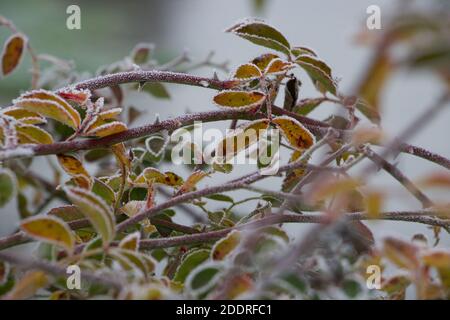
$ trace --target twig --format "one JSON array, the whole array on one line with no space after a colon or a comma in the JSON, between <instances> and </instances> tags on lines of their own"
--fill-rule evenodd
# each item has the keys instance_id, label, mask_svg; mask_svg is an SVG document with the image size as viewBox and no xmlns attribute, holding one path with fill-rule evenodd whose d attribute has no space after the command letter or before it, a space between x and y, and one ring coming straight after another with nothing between
<instances>
[{"instance_id":1,"label":"twig","mask_svg":"<svg viewBox=\"0 0 450 320\"><path fill-rule=\"evenodd\" d=\"M432 206L433 202L408 178L397 168L393 165L387 161L375 152L369 148L366 148L364 152L365 152L366 156L383 169L387 172L405 187L415 198L421 202L423 208L428 208Z\"/></svg>"},{"instance_id":2,"label":"twig","mask_svg":"<svg viewBox=\"0 0 450 320\"><path fill-rule=\"evenodd\" d=\"M250 230L281 223L323 223L329 221L328 215L306 214L301 215L297 214L273 214L264 216L263 218L229 228L213 231L190 235L162 238L140 240L140 248L147 249L163 248L207 242L215 241L223 237L234 230ZM394 211L381 213L376 220L382 220L405 221L414 222L429 225L441 226L448 229L450 225L450 220L445 220L437 218L438 212L423 210L417 211ZM360 212L344 214L350 220L375 220L370 215Z\"/></svg>"}]
</instances>

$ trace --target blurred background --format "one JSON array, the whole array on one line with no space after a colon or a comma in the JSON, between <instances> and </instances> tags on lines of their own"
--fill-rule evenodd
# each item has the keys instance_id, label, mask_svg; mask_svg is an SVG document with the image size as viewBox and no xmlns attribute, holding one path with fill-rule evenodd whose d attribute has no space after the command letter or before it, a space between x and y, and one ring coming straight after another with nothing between
<instances>
[{"instance_id":1,"label":"blurred background","mask_svg":"<svg viewBox=\"0 0 450 320\"><path fill-rule=\"evenodd\" d=\"M0 0L0 14L12 20L29 38L34 49L40 53L48 53L75 63L77 70L94 73L98 67L122 59L139 42L151 42L155 44L155 58L162 62L168 61L188 49L193 61L202 61L211 50L215 52L213 60L220 63L228 59L231 69L266 51L264 49L222 31L237 20L249 16L261 17L279 29L292 44L306 46L314 49L322 59L332 67L334 75L340 79L340 90L345 94L354 88L368 64L371 52L370 48L356 44L355 37L365 26L368 6L374 4L380 6L382 25L399 4L395 1L383 0L348 0L344 1L324 0L305 1L301 0L232 0L222 1L200 0L171 0L167 1L131 0L126 1L10 0ZM382 124L389 136L395 136L421 113L425 107L430 106L442 91L442 84L433 74L401 71L395 74L390 80L381 100L383 119ZM171 100L160 100L137 93L129 96L126 102L148 112L132 126L153 121L158 113L162 119L192 111L214 110L211 100L215 91L185 86L168 85ZM446 109L421 132L408 141L450 158L450 125L450 107ZM0 103L4 107L25 88L29 86L29 73L30 63L28 56L18 70L7 79L0 80ZM389 176L382 172L370 179L375 185L395 189L396 197L385 205L385 210L403 210L420 208L420 204ZM377 237L387 234L403 235L408 240L416 233L424 233L432 244L432 231L423 225L394 222L368 222ZM400 168L411 178L418 178L428 173L443 169L419 158L401 154L396 160ZM0 237L13 232L17 226L17 211L13 202L0 210ZM81 7L81 30L67 30L66 25L66 7L72 3ZM237 166L232 176L220 175L202 182L204 186L216 184L230 179L252 169ZM313 97L317 94L305 76L299 97ZM311 115L321 120L335 110L333 105L323 105ZM293 236L301 235L307 226L287 225ZM259 185L276 190L280 183L271 178ZM450 236L442 231L440 245L449 247ZM213 68L203 68L194 72L199 75L212 76ZM254 209L255 202L239 207L243 215ZM427 192L430 197L449 200L448 194ZM3 44L9 33L0 28L0 39ZM248 192L241 191L233 193L237 198L246 196ZM229 74L218 71L220 79L225 78ZM38 170L43 160L39 159L34 164ZM442 1L443 8L448 8L448 1ZM422 0L420 4L426 6L429 1Z\"/></svg>"}]
</instances>

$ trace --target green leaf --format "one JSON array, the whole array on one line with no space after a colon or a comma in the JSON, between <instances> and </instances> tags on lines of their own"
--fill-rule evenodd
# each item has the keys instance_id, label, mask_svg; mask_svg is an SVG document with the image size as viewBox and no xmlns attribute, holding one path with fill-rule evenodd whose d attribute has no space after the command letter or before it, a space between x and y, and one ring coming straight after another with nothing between
<instances>
[{"instance_id":1,"label":"green leaf","mask_svg":"<svg viewBox=\"0 0 450 320\"><path fill-rule=\"evenodd\" d=\"M0 169L0 207L4 206L12 199L15 194L17 187L17 182L16 178L14 174L11 170L4 168L5 169Z\"/></svg>"},{"instance_id":2,"label":"green leaf","mask_svg":"<svg viewBox=\"0 0 450 320\"><path fill-rule=\"evenodd\" d=\"M298 114L306 116L307 115L316 109L324 100L323 98L317 98L315 99L304 99L300 100L297 106L292 110Z\"/></svg>"},{"instance_id":3,"label":"green leaf","mask_svg":"<svg viewBox=\"0 0 450 320\"><path fill-rule=\"evenodd\" d=\"M329 92L336 96L337 93L336 84L332 76L330 67L322 61L318 59L308 55L303 55L296 58L296 63L306 71L319 91L324 92Z\"/></svg>"},{"instance_id":4,"label":"green leaf","mask_svg":"<svg viewBox=\"0 0 450 320\"><path fill-rule=\"evenodd\" d=\"M108 185L96 178L94 178L94 183L91 191L103 199L109 205L113 205L115 202L115 194L113 190Z\"/></svg>"},{"instance_id":5,"label":"green leaf","mask_svg":"<svg viewBox=\"0 0 450 320\"><path fill-rule=\"evenodd\" d=\"M234 200L230 197L226 195L222 194L213 194L211 195L205 196L206 198L211 199L216 201L227 202L234 203Z\"/></svg>"},{"instance_id":6,"label":"green leaf","mask_svg":"<svg viewBox=\"0 0 450 320\"><path fill-rule=\"evenodd\" d=\"M196 250L186 254L176 271L174 278L174 281L177 281L183 283L191 271L199 265L208 259L210 255L210 250L206 249L199 249L201 250Z\"/></svg>"},{"instance_id":7,"label":"green leaf","mask_svg":"<svg viewBox=\"0 0 450 320\"><path fill-rule=\"evenodd\" d=\"M218 277L220 275L221 267L219 264L211 263L206 263L199 266L193 270L186 279L185 282L187 284L187 288L191 290L195 294L200 295L204 295L209 290L217 283Z\"/></svg>"},{"instance_id":8,"label":"green leaf","mask_svg":"<svg viewBox=\"0 0 450 320\"><path fill-rule=\"evenodd\" d=\"M65 187L63 188L69 199L86 217L91 223L97 232L101 235L104 245L108 244L115 238L115 218L110 206L108 206L104 200L92 192L81 188L73 187Z\"/></svg>"},{"instance_id":9,"label":"green leaf","mask_svg":"<svg viewBox=\"0 0 450 320\"><path fill-rule=\"evenodd\" d=\"M226 31L237 35L252 42L253 43L279 51L280 51L288 55L290 54L290 45L286 38L276 29L273 27L260 20L254 19L247 19L239 22L226 30Z\"/></svg>"},{"instance_id":10,"label":"green leaf","mask_svg":"<svg viewBox=\"0 0 450 320\"><path fill-rule=\"evenodd\" d=\"M151 82L147 83L144 83L140 85L140 90L147 93L156 98L163 99L170 99L170 95L165 86L162 84L158 82Z\"/></svg>"}]
</instances>

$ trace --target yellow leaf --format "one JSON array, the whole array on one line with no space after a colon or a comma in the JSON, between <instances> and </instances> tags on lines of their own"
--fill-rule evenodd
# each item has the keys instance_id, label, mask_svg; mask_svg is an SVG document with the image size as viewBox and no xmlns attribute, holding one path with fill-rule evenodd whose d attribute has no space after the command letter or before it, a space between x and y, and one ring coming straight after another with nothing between
<instances>
[{"instance_id":1,"label":"yellow leaf","mask_svg":"<svg viewBox=\"0 0 450 320\"><path fill-rule=\"evenodd\" d=\"M51 135L46 131L34 125L30 124L18 124L16 127L17 135L18 133L19 143L23 144L27 143L36 144L49 144L53 143L53 139Z\"/></svg>"},{"instance_id":2,"label":"yellow leaf","mask_svg":"<svg viewBox=\"0 0 450 320\"><path fill-rule=\"evenodd\" d=\"M243 80L250 80L258 78L262 76L261 72L257 66L251 63L247 63L247 64L240 65L233 74L232 78L234 79Z\"/></svg>"},{"instance_id":3,"label":"yellow leaf","mask_svg":"<svg viewBox=\"0 0 450 320\"><path fill-rule=\"evenodd\" d=\"M267 53L269 54L264 54L259 56L252 60L252 63L257 66L260 70L262 72L264 72L271 61L279 57L278 55Z\"/></svg>"},{"instance_id":4,"label":"yellow leaf","mask_svg":"<svg viewBox=\"0 0 450 320\"><path fill-rule=\"evenodd\" d=\"M46 119L37 113L29 111L25 109L13 106L3 109L2 112L4 114L10 116L18 120L22 123L27 124L44 124L47 122Z\"/></svg>"},{"instance_id":5,"label":"yellow leaf","mask_svg":"<svg viewBox=\"0 0 450 320\"><path fill-rule=\"evenodd\" d=\"M35 295L38 290L44 287L49 283L48 278L44 272L40 271L30 271L25 274L16 284L9 294L6 297L6 299L13 300L24 300L30 298Z\"/></svg>"},{"instance_id":6,"label":"yellow leaf","mask_svg":"<svg viewBox=\"0 0 450 320\"><path fill-rule=\"evenodd\" d=\"M119 246L120 248L134 251L138 251L139 247L140 234L139 232L136 232L129 234L120 241Z\"/></svg>"},{"instance_id":7,"label":"yellow leaf","mask_svg":"<svg viewBox=\"0 0 450 320\"><path fill-rule=\"evenodd\" d=\"M20 34L14 34L6 41L4 47L2 55L2 72L4 76L9 74L17 67L20 62L27 44L27 40L26 37Z\"/></svg>"},{"instance_id":8,"label":"yellow leaf","mask_svg":"<svg viewBox=\"0 0 450 320\"><path fill-rule=\"evenodd\" d=\"M427 265L432 266L438 268L449 268L450 270L450 251L438 250L433 250L422 255L422 261Z\"/></svg>"},{"instance_id":9,"label":"yellow leaf","mask_svg":"<svg viewBox=\"0 0 450 320\"><path fill-rule=\"evenodd\" d=\"M216 243L212 249L211 254L211 258L214 260L222 260L228 255L237 247L240 242L241 238L241 232L235 230L231 232L225 237L217 242Z\"/></svg>"},{"instance_id":10,"label":"yellow leaf","mask_svg":"<svg viewBox=\"0 0 450 320\"><path fill-rule=\"evenodd\" d=\"M265 94L259 91L223 91L213 97L213 100L219 107L235 109L243 109L241 110L251 109L255 108L259 106L264 102L266 97Z\"/></svg>"},{"instance_id":11,"label":"yellow leaf","mask_svg":"<svg viewBox=\"0 0 450 320\"><path fill-rule=\"evenodd\" d=\"M86 132L86 135L91 136L103 137L115 134L121 132L125 131L127 130L127 126L122 122L118 121L112 121L114 122L109 122L101 125L97 127L91 128Z\"/></svg>"},{"instance_id":12,"label":"yellow leaf","mask_svg":"<svg viewBox=\"0 0 450 320\"><path fill-rule=\"evenodd\" d=\"M191 174L188 178L183 184L178 191L177 194L178 195L194 190L197 183L203 179L205 177L209 175L206 172L199 170Z\"/></svg>"},{"instance_id":13,"label":"yellow leaf","mask_svg":"<svg viewBox=\"0 0 450 320\"><path fill-rule=\"evenodd\" d=\"M359 86L358 91L360 97L364 100L364 104L358 104L357 107L366 117L375 122L379 122L379 108L380 110L379 102L380 96L384 86L389 76L392 72L392 64L389 57L386 53L380 53L374 60Z\"/></svg>"},{"instance_id":14,"label":"yellow leaf","mask_svg":"<svg viewBox=\"0 0 450 320\"><path fill-rule=\"evenodd\" d=\"M292 147L296 148L301 150L310 148L315 142L315 138L313 134L307 129L298 121L290 117L285 116L281 116L274 119L272 121L281 131L283 135Z\"/></svg>"},{"instance_id":15,"label":"yellow leaf","mask_svg":"<svg viewBox=\"0 0 450 320\"><path fill-rule=\"evenodd\" d=\"M395 264L399 267L411 270L416 270L419 266L419 262L417 257L418 251L417 247L407 242L393 238L389 237L384 240L383 252L385 256Z\"/></svg>"},{"instance_id":16,"label":"yellow leaf","mask_svg":"<svg viewBox=\"0 0 450 320\"><path fill-rule=\"evenodd\" d=\"M83 166L80 160L73 156L69 155L62 154L58 154L57 157L59 163L66 173L73 177L75 182L81 187L89 190L92 185L92 180L89 174Z\"/></svg>"},{"instance_id":17,"label":"yellow leaf","mask_svg":"<svg viewBox=\"0 0 450 320\"><path fill-rule=\"evenodd\" d=\"M139 185L146 185L149 183L155 183L162 184L170 186L179 186L183 183L183 179L174 173L170 172L163 173L157 169L149 167L144 169L140 175L133 181L134 184Z\"/></svg>"},{"instance_id":18,"label":"yellow leaf","mask_svg":"<svg viewBox=\"0 0 450 320\"><path fill-rule=\"evenodd\" d=\"M75 243L75 239L73 234L68 225L62 220L53 216L44 216L40 215L26 219L21 222L21 229L27 234L33 238L57 245L66 249L69 253L73 252L74 247Z\"/></svg>"},{"instance_id":19,"label":"yellow leaf","mask_svg":"<svg viewBox=\"0 0 450 320\"><path fill-rule=\"evenodd\" d=\"M282 191L285 192L289 192L299 181L304 175L306 173L306 169L304 168L299 168L286 172L286 176L282 184ZM295 150L291 155L289 162L290 163L291 163L298 160L303 153L303 151L301 150ZM306 165L310 158L309 156L308 158L303 160L302 162Z\"/></svg>"},{"instance_id":20,"label":"yellow leaf","mask_svg":"<svg viewBox=\"0 0 450 320\"><path fill-rule=\"evenodd\" d=\"M122 111L122 108L113 108L108 110L100 112L98 115L100 119L104 120L113 119L117 117Z\"/></svg>"},{"instance_id":21,"label":"yellow leaf","mask_svg":"<svg viewBox=\"0 0 450 320\"><path fill-rule=\"evenodd\" d=\"M365 205L367 213L369 217L375 219L379 218L380 213L382 210L383 200L384 198L382 193L380 192L366 192L365 199Z\"/></svg>"},{"instance_id":22,"label":"yellow leaf","mask_svg":"<svg viewBox=\"0 0 450 320\"><path fill-rule=\"evenodd\" d=\"M115 218L111 209L104 200L88 190L76 187L63 187L64 190L70 200L91 223L95 229L100 235L102 238L104 246L108 244L115 238Z\"/></svg>"},{"instance_id":23,"label":"yellow leaf","mask_svg":"<svg viewBox=\"0 0 450 320\"><path fill-rule=\"evenodd\" d=\"M278 58L272 60L271 61L265 70L265 74L278 74L283 73L294 67L294 64L291 63L287 61L284 61Z\"/></svg>"},{"instance_id":24,"label":"yellow leaf","mask_svg":"<svg viewBox=\"0 0 450 320\"><path fill-rule=\"evenodd\" d=\"M246 124L242 127L238 128L230 135L226 137L217 145L216 152L216 156L221 160L224 156L226 161L230 159L243 150L247 148L251 145L257 142L267 129L269 125L269 120L265 119L261 119L250 122Z\"/></svg>"},{"instance_id":25,"label":"yellow leaf","mask_svg":"<svg viewBox=\"0 0 450 320\"><path fill-rule=\"evenodd\" d=\"M30 92L29 92L22 95L13 101L14 105L39 114L46 117L54 119L75 129L79 127L81 120L79 113L68 103L63 99L57 95L49 91L43 90L35 90Z\"/></svg>"}]
</instances>

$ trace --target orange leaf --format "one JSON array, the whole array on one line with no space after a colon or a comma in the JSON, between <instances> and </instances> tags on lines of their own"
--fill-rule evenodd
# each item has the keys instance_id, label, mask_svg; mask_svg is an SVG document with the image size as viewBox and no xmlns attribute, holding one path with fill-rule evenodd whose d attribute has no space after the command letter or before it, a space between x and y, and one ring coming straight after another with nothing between
<instances>
[{"instance_id":1,"label":"orange leaf","mask_svg":"<svg viewBox=\"0 0 450 320\"><path fill-rule=\"evenodd\" d=\"M307 149L311 147L315 143L315 139L314 135L299 122L297 120L287 116L282 116L274 119L272 121L281 131L283 135L290 144L293 147L297 149Z\"/></svg>"},{"instance_id":2,"label":"orange leaf","mask_svg":"<svg viewBox=\"0 0 450 320\"><path fill-rule=\"evenodd\" d=\"M233 74L232 78L234 79L243 80L250 80L261 77L262 73L261 72L257 66L251 63L247 63L247 64L240 65Z\"/></svg>"},{"instance_id":3,"label":"orange leaf","mask_svg":"<svg viewBox=\"0 0 450 320\"><path fill-rule=\"evenodd\" d=\"M73 156L69 155L62 154L58 154L57 157L59 163L66 173L75 178L75 182L81 187L89 190L92 185L92 180L89 174L83 166L80 160ZM86 184L87 181L87 186Z\"/></svg>"},{"instance_id":4,"label":"orange leaf","mask_svg":"<svg viewBox=\"0 0 450 320\"><path fill-rule=\"evenodd\" d=\"M266 97L265 94L259 91L222 91L213 98L213 101L220 107L234 109L243 109L241 110L251 109L260 106L264 102Z\"/></svg>"},{"instance_id":5,"label":"orange leaf","mask_svg":"<svg viewBox=\"0 0 450 320\"><path fill-rule=\"evenodd\" d=\"M13 101L14 105L22 108L42 115L43 116L54 119L75 129L79 127L81 120L81 118L79 114L72 106L59 96L47 90L35 90L30 92L29 92L22 95Z\"/></svg>"},{"instance_id":6,"label":"orange leaf","mask_svg":"<svg viewBox=\"0 0 450 320\"><path fill-rule=\"evenodd\" d=\"M5 43L2 55L2 72L4 76L9 74L17 67L20 62L24 52L26 45L27 41L26 37L20 34L14 34Z\"/></svg>"}]
</instances>

